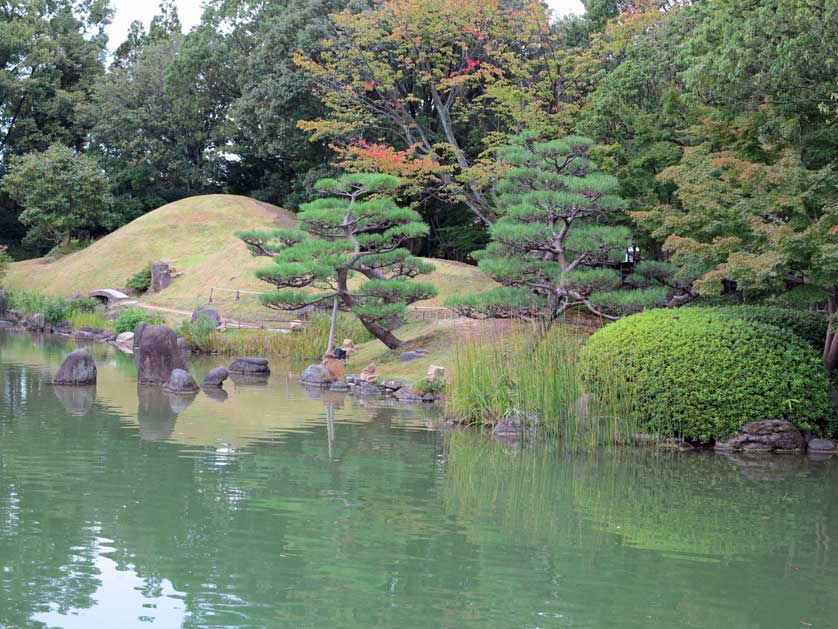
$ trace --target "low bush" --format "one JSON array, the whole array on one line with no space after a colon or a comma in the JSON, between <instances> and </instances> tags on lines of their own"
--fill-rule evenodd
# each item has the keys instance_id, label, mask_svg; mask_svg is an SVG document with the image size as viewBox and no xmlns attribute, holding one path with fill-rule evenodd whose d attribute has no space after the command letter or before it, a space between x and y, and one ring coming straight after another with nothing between
<instances>
[{"instance_id":1,"label":"low bush","mask_svg":"<svg viewBox=\"0 0 838 629\"><path fill-rule=\"evenodd\" d=\"M628 392L637 402L640 426L644 431L667 435L678 435L703 442L731 437L748 421L776 418L787 419L805 431L825 426L834 413L829 391L829 383L818 353L806 342L792 337L776 327L732 316L723 310L710 308L689 308L680 310L660 309L637 314L608 325L589 338L579 354L585 364L584 379L590 386L604 386L617 375L628 388Z\"/></svg>"},{"instance_id":2,"label":"low bush","mask_svg":"<svg viewBox=\"0 0 838 629\"><path fill-rule=\"evenodd\" d=\"M64 298L48 297L44 297L42 312L46 323L54 325L67 321L71 313L70 304Z\"/></svg>"},{"instance_id":3,"label":"low bush","mask_svg":"<svg viewBox=\"0 0 838 629\"><path fill-rule=\"evenodd\" d=\"M163 318L160 316L138 307L128 307L120 310L114 322L114 328L117 334L125 332L132 332L136 328L137 324L143 321L148 325L158 325L163 323Z\"/></svg>"},{"instance_id":4,"label":"low bush","mask_svg":"<svg viewBox=\"0 0 838 629\"><path fill-rule=\"evenodd\" d=\"M180 328L180 334L194 351L202 353L209 353L217 350L218 344L218 333L214 321L208 316L201 314L193 324L188 320L183 321Z\"/></svg>"},{"instance_id":5,"label":"low bush","mask_svg":"<svg viewBox=\"0 0 838 629\"><path fill-rule=\"evenodd\" d=\"M741 320L771 325L792 332L818 349L822 349L827 332L828 322L825 317L815 312L776 307L743 305L718 308L719 311L733 316Z\"/></svg>"},{"instance_id":6,"label":"low bush","mask_svg":"<svg viewBox=\"0 0 838 629\"><path fill-rule=\"evenodd\" d=\"M94 313L97 309L101 309L102 307L101 303L96 299L88 297L79 297L81 298L74 299L68 302L72 312Z\"/></svg>"},{"instance_id":7,"label":"low bush","mask_svg":"<svg viewBox=\"0 0 838 629\"><path fill-rule=\"evenodd\" d=\"M445 383L441 378L435 377L437 378L426 378L421 380L413 386L413 391L419 395L430 394L436 396L442 395L445 390Z\"/></svg>"},{"instance_id":8,"label":"low bush","mask_svg":"<svg viewBox=\"0 0 838 629\"><path fill-rule=\"evenodd\" d=\"M126 281L126 286L133 291L139 294L147 292L151 284L151 264L150 262Z\"/></svg>"},{"instance_id":9,"label":"low bush","mask_svg":"<svg viewBox=\"0 0 838 629\"><path fill-rule=\"evenodd\" d=\"M10 290L6 293L9 308L19 311L25 316L30 316L37 313L43 314L46 322L53 325L67 321L71 311L70 304L64 298L45 295L32 291Z\"/></svg>"}]
</instances>

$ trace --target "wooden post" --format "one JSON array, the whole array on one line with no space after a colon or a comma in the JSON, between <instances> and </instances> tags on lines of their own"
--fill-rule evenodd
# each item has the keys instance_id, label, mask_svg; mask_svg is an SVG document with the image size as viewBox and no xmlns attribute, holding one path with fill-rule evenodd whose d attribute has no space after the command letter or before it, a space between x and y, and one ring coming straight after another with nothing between
<instances>
[{"instance_id":1,"label":"wooden post","mask_svg":"<svg viewBox=\"0 0 838 629\"><path fill-rule=\"evenodd\" d=\"M335 341L336 327L336 323L338 308L338 298L336 295L333 300L332 314L331 317L328 345L326 352L328 354L332 352L334 348Z\"/></svg>"}]
</instances>

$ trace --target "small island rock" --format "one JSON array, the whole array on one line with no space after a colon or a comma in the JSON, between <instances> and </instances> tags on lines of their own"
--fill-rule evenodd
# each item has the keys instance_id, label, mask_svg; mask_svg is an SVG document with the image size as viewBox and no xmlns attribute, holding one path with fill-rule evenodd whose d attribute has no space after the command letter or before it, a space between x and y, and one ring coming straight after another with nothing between
<instances>
[{"instance_id":1,"label":"small island rock","mask_svg":"<svg viewBox=\"0 0 838 629\"><path fill-rule=\"evenodd\" d=\"M192 394L198 391L199 387L189 372L183 369L174 369L166 383L163 386L163 390L168 393L179 394Z\"/></svg>"},{"instance_id":2,"label":"small island rock","mask_svg":"<svg viewBox=\"0 0 838 629\"><path fill-rule=\"evenodd\" d=\"M263 358L249 357L241 357L235 359L228 368L229 373L254 375L261 374L265 375L270 374L269 361Z\"/></svg>"},{"instance_id":3,"label":"small island rock","mask_svg":"<svg viewBox=\"0 0 838 629\"><path fill-rule=\"evenodd\" d=\"M174 369L186 369L185 361L178 347L177 337L173 331L165 326L148 326L143 330L138 350L138 384L146 384L161 385L167 382Z\"/></svg>"},{"instance_id":4,"label":"small island rock","mask_svg":"<svg viewBox=\"0 0 838 629\"><path fill-rule=\"evenodd\" d=\"M201 384L202 387L221 387L224 381L229 377L229 373L227 369L223 367L217 367L208 372Z\"/></svg>"},{"instance_id":5,"label":"small island rock","mask_svg":"<svg viewBox=\"0 0 838 629\"><path fill-rule=\"evenodd\" d=\"M65 358L55 375L53 379L53 384L60 385L89 386L96 383L97 377L97 369L94 361L87 349L84 348L73 351Z\"/></svg>"},{"instance_id":6,"label":"small island rock","mask_svg":"<svg viewBox=\"0 0 838 629\"><path fill-rule=\"evenodd\" d=\"M302 384L324 387L330 386L334 381L333 375L331 373L324 365L318 363L308 366L301 375L300 380Z\"/></svg>"}]
</instances>

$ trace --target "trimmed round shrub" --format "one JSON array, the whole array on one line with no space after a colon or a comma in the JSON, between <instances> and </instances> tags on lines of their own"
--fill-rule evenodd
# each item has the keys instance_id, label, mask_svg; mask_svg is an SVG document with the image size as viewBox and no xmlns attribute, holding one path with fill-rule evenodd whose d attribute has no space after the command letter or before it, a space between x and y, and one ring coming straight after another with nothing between
<instances>
[{"instance_id":1,"label":"trimmed round shrub","mask_svg":"<svg viewBox=\"0 0 838 629\"><path fill-rule=\"evenodd\" d=\"M163 318L139 307L126 307L119 310L118 314L114 322L114 328L117 334L125 332L133 332L139 322L143 321L148 325L158 325L163 323Z\"/></svg>"},{"instance_id":2,"label":"trimmed round shrub","mask_svg":"<svg viewBox=\"0 0 838 629\"><path fill-rule=\"evenodd\" d=\"M720 311L746 321L766 324L790 331L818 349L823 348L828 326L828 322L825 317L815 312L775 307L742 305L717 308Z\"/></svg>"},{"instance_id":3,"label":"trimmed round shrub","mask_svg":"<svg viewBox=\"0 0 838 629\"><path fill-rule=\"evenodd\" d=\"M829 383L818 353L807 343L774 326L742 320L716 308L652 309L608 325L590 337L580 352L586 379L597 387L609 387L615 373L622 374L637 409L640 427L650 432L681 436L703 442L732 437L748 420L787 419L805 431L826 425L834 411L829 392Z\"/></svg>"}]
</instances>

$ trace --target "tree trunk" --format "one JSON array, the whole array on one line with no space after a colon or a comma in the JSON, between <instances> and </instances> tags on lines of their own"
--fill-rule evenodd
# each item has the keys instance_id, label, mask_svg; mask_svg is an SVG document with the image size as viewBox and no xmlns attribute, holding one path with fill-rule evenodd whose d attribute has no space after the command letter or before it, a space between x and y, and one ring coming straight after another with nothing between
<instances>
[{"instance_id":1,"label":"tree trunk","mask_svg":"<svg viewBox=\"0 0 838 629\"><path fill-rule=\"evenodd\" d=\"M335 346L335 338L337 318L338 308L338 297L334 296L333 302L328 343L326 353L331 354Z\"/></svg>"},{"instance_id":2,"label":"tree trunk","mask_svg":"<svg viewBox=\"0 0 838 629\"><path fill-rule=\"evenodd\" d=\"M829 295L827 305L827 314L829 318L829 324L824 344L823 359L824 366L828 373L832 374L838 366L838 332L835 328L836 304L836 297L833 295Z\"/></svg>"},{"instance_id":3,"label":"tree trunk","mask_svg":"<svg viewBox=\"0 0 838 629\"><path fill-rule=\"evenodd\" d=\"M365 317L358 317L367 330L390 349L397 349L403 344L398 338L394 336L390 330Z\"/></svg>"}]
</instances>

